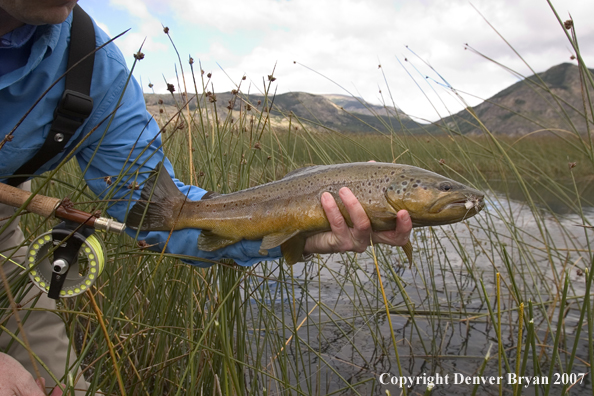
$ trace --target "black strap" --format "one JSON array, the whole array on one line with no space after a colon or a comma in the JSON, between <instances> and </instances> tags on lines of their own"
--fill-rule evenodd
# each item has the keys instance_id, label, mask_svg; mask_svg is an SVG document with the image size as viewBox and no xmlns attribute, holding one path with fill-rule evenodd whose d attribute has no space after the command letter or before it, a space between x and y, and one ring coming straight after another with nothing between
<instances>
[{"instance_id":1,"label":"black strap","mask_svg":"<svg viewBox=\"0 0 594 396\"><path fill-rule=\"evenodd\" d=\"M13 186L17 186L28 179L32 175L44 164L63 151L67 143L91 113L93 106L93 101L90 95L90 89L94 62L95 34L92 20L80 6L76 5L73 10L73 17L67 69L73 68L65 76L65 90L59 104L54 113L54 120L48 135L41 149L27 162L20 167L15 173L16 177L9 178L7 183ZM71 68L79 61L90 53L92 53L75 67Z\"/></svg>"}]
</instances>

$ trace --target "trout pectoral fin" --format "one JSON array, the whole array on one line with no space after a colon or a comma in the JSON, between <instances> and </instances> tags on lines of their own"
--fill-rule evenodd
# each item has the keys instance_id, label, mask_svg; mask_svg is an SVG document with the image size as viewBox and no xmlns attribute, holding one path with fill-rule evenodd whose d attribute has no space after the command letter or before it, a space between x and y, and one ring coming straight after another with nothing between
<instances>
[{"instance_id":1,"label":"trout pectoral fin","mask_svg":"<svg viewBox=\"0 0 594 396\"><path fill-rule=\"evenodd\" d=\"M402 248L404 251L406 255L409 262L409 265L412 265L413 260L412 259L413 249L412 245L410 241L408 241Z\"/></svg>"},{"instance_id":2,"label":"trout pectoral fin","mask_svg":"<svg viewBox=\"0 0 594 396\"><path fill-rule=\"evenodd\" d=\"M303 260L303 251L305 246L305 242L306 238L301 234L299 234L281 244L281 249L284 258L287 264L292 265L298 262Z\"/></svg>"},{"instance_id":3,"label":"trout pectoral fin","mask_svg":"<svg viewBox=\"0 0 594 396\"><path fill-rule=\"evenodd\" d=\"M208 230L202 230L200 235L198 238L198 248L205 251L212 251L220 249L235 243L241 239L234 239L220 236Z\"/></svg>"},{"instance_id":4,"label":"trout pectoral fin","mask_svg":"<svg viewBox=\"0 0 594 396\"><path fill-rule=\"evenodd\" d=\"M264 236L260 248L262 250L267 250L278 246L282 244L297 235L301 231L297 230L293 230L295 231L290 231L271 234Z\"/></svg>"}]
</instances>

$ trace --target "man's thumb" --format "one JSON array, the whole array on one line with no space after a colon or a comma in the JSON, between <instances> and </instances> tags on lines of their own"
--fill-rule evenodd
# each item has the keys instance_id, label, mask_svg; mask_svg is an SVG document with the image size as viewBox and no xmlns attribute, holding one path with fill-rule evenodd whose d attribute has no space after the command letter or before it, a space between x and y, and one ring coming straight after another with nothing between
<instances>
[{"instance_id":1,"label":"man's thumb","mask_svg":"<svg viewBox=\"0 0 594 396\"><path fill-rule=\"evenodd\" d=\"M62 396L63 394L62 390L61 390L60 386L56 386L51 393L50 396ZM62 386L65 386L63 383Z\"/></svg>"},{"instance_id":2,"label":"man's thumb","mask_svg":"<svg viewBox=\"0 0 594 396\"><path fill-rule=\"evenodd\" d=\"M45 396L45 379L42 377L40 377L35 380L35 381L37 385L43 393Z\"/></svg>"}]
</instances>

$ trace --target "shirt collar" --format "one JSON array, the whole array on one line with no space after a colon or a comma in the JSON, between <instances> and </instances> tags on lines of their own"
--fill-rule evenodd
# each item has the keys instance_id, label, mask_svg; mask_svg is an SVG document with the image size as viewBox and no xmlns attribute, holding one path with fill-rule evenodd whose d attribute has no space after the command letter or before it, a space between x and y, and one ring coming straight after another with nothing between
<instances>
[{"instance_id":1,"label":"shirt collar","mask_svg":"<svg viewBox=\"0 0 594 396\"><path fill-rule=\"evenodd\" d=\"M29 42L31 45L30 54L25 65L9 72L0 77L0 90L15 83L23 78L39 65L42 61L51 55L55 49L59 47L61 33L63 32L62 28L69 33L72 17L72 12L63 24L49 25L42 25L38 26L33 30L32 37ZM14 41L14 37L10 36L11 41ZM0 62L6 61L0 57ZM2 39L6 38L5 34ZM23 44L27 43L26 39Z\"/></svg>"},{"instance_id":2,"label":"shirt collar","mask_svg":"<svg viewBox=\"0 0 594 396\"><path fill-rule=\"evenodd\" d=\"M30 40L33 36L36 30L37 26L33 25L29 25L25 24L0 37L0 48L17 48L21 47Z\"/></svg>"}]
</instances>

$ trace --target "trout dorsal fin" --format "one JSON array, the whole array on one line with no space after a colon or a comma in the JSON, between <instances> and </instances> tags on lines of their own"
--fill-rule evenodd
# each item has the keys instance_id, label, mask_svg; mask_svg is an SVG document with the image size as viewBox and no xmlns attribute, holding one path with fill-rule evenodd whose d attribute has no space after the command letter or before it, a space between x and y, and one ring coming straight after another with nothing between
<instances>
[{"instance_id":1,"label":"trout dorsal fin","mask_svg":"<svg viewBox=\"0 0 594 396\"><path fill-rule=\"evenodd\" d=\"M283 178L284 179L296 176L302 174L312 172L319 168L324 166L317 165L313 165L315 166L309 166L296 169L286 174Z\"/></svg>"}]
</instances>

